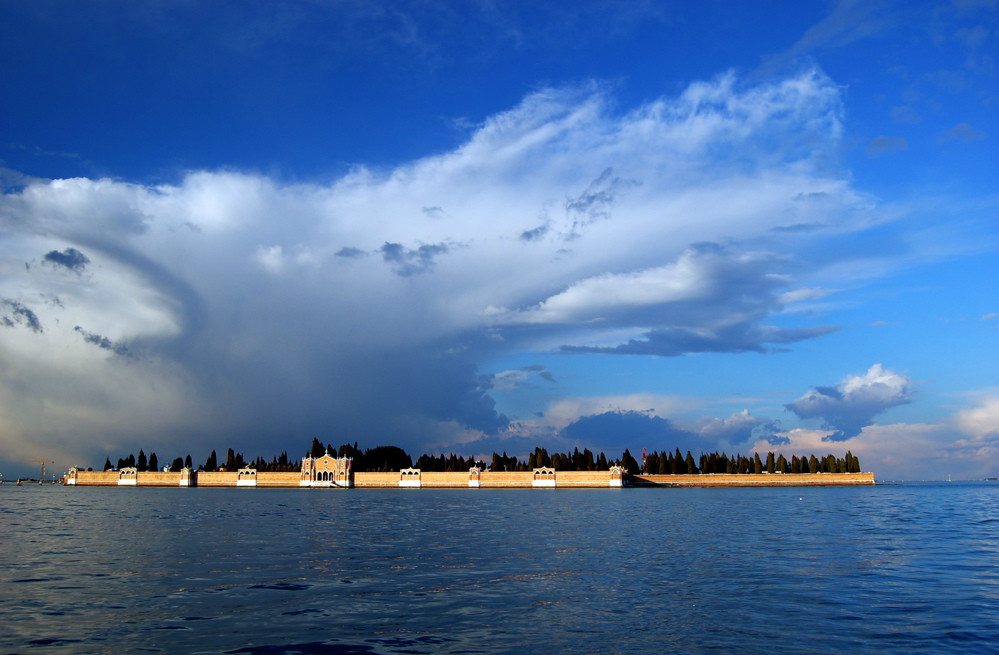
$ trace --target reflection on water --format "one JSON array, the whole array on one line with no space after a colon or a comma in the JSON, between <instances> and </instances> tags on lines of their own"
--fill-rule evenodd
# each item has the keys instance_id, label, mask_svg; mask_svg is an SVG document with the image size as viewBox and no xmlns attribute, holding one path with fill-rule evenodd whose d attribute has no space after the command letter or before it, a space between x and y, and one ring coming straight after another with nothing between
<instances>
[{"instance_id":1,"label":"reflection on water","mask_svg":"<svg viewBox=\"0 0 999 655\"><path fill-rule=\"evenodd\" d=\"M0 603L0 652L75 653L500 653L569 652L579 653L718 652L763 653L898 653L995 652L999 639L999 532L997 484L949 484L852 488L581 490L361 490L155 489L0 487Z\"/></svg>"}]
</instances>

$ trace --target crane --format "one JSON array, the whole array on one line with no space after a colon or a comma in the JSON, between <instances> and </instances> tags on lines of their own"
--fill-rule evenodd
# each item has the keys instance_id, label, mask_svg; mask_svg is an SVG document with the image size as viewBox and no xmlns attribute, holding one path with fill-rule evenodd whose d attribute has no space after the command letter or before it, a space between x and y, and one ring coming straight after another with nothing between
<instances>
[{"instance_id":1,"label":"crane","mask_svg":"<svg viewBox=\"0 0 999 655\"><path fill-rule=\"evenodd\" d=\"M23 463L40 464L40 474L39 483L44 482L45 476L45 469L46 463L50 464L54 464L54 460L46 460L43 456L43 458L31 460L19 460Z\"/></svg>"}]
</instances>

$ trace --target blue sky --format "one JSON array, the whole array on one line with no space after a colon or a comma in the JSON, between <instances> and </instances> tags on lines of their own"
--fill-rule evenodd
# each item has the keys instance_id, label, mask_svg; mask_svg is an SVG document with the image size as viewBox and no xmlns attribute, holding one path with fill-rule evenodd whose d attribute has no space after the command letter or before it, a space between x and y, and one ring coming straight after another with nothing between
<instances>
[{"instance_id":1,"label":"blue sky","mask_svg":"<svg viewBox=\"0 0 999 655\"><path fill-rule=\"evenodd\" d=\"M528 449L663 450L855 454L882 479L996 476L999 471L999 242L996 132L999 124L996 2L490 3L374 2L2 2L0 6L0 185L0 468L8 478L35 471L21 459L96 466L142 448L164 459L233 447L249 455L298 454L312 441L404 446L410 453L525 454Z\"/></svg>"}]
</instances>

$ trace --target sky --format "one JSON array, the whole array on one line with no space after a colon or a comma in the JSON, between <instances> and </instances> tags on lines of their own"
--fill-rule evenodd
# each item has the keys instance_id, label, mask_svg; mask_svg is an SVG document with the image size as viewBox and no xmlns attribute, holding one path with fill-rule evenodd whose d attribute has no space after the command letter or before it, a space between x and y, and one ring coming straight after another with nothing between
<instances>
[{"instance_id":1,"label":"sky","mask_svg":"<svg viewBox=\"0 0 999 655\"><path fill-rule=\"evenodd\" d=\"M995 0L779 2L527 2L142 0L0 0L0 471L9 479L80 465L97 467L143 449L164 461L233 448L248 456L303 455L311 442L401 446L411 454L525 455L537 445L552 451L666 451L855 455L879 480L980 478L999 474L999 15Z\"/></svg>"}]
</instances>

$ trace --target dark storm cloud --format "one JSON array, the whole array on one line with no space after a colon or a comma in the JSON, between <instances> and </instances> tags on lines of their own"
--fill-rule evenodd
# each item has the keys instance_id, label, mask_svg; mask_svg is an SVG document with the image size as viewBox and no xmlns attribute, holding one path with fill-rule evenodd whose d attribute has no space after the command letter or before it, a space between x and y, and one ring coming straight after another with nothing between
<instances>
[{"instance_id":1,"label":"dark storm cloud","mask_svg":"<svg viewBox=\"0 0 999 655\"><path fill-rule=\"evenodd\" d=\"M0 325L7 327L13 327L16 325L24 325L33 332L38 333L42 333L43 329L37 315L30 309L17 301L6 299L0 299Z\"/></svg>"},{"instance_id":2,"label":"dark storm cloud","mask_svg":"<svg viewBox=\"0 0 999 655\"><path fill-rule=\"evenodd\" d=\"M616 453L626 447L645 447L651 450L672 450L679 447L683 451L699 452L703 445L694 433L676 426L668 419L635 411L616 411L581 417L561 430L559 435L570 442L586 444L596 448Z\"/></svg>"},{"instance_id":3,"label":"dark storm cloud","mask_svg":"<svg viewBox=\"0 0 999 655\"><path fill-rule=\"evenodd\" d=\"M60 252L54 250L47 253L44 257L44 261L48 262L54 265L62 266L74 272L81 273L90 262L89 258L77 249L70 247Z\"/></svg>"},{"instance_id":4,"label":"dark storm cloud","mask_svg":"<svg viewBox=\"0 0 999 655\"><path fill-rule=\"evenodd\" d=\"M406 277L427 272L433 269L436 257L448 253L449 249L445 243L431 244L424 244L415 249L409 249L397 243L385 242L380 251L385 262L390 264L396 274L402 277Z\"/></svg>"},{"instance_id":5,"label":"dark storm cloud","mask_svg":"<svg viewBox=\"0 0 999 655\"><path fill-rule=\"evenodd\" d=\"M870 368L865 375L849 377L835 387L819 386L784 407L802 419L820 419L823 429L834 431L827 439L835 441L845 440L858 435L864 427L872 424L874 417L892 407L909 403L913 392L911 380L904 376L884 369L879 363Z\"/></svg>"}]
</instances>

